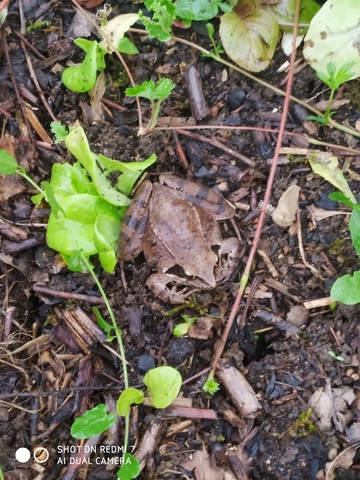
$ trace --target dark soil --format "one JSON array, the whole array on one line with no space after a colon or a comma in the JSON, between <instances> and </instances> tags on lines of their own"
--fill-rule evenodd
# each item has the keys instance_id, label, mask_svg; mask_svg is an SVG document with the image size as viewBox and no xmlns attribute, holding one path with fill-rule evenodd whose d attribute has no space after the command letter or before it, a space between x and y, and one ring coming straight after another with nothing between
<instances>
[{"instance_id":1,"label":"dark soil","mask_svg":"<svg viewBox=\"0 0 360 480\"><path fill-rule=\"evenodd\" d=\"M327 198L335 188L311 171L303 156L281 157L270 202L274 208L283 192L292 184L301 187L298 228L279 228L268 214L249 283L255 289L243 300L222 357L245 376L261 407L250 419L240 415L230 389L223 386L212 397L202 391L211 361L234 301L240 276L253 240L278 134L256 128L279 129L284 98L180 42L164 44L133 33L132 38L141 53L125 58L136 82L168 76L176 83L175 91L162 107L159 125L185 127L193 119L185 73L191 64L198 70L209 115L195 123L205 128L174 136L171 129L161 129L139 137L136 104L123 95L129 83L115 55L107 60L105 99L99 117L95 117L88 95L71 93L60 83L61 69L83 57L70 34L75 12L71 2L43 2L23 0L26 22L50 21L52 25L26 34L27 43L20 44L19 2L12 2L3 34L0 81L1 148L14 149L17 160L37 183L50 179L52 164L74 161L64 147L47 144L35 127L23 121L17 90L22 104L26 101L49 136L51 119L31 78L24 52L28 55L46 101L58 120L67 125L80 121L94 152L124 161L140 161L155 153L158 159L147 174L154 182L165 171L219 190L238 207L234 221L242 244L242 263L229 281L210 292L197 292L190 303L166 316L173 307L156 298L144 284L152 270L142 255L108 275L95 266L122 329L131 385L142 389L144 373L155 366L171 365L180 371L185 382L180 394L192 408L193 417L180 411L181 405L162 411L143 404L132 409L130 433L136 456L143 441L147 452L139 479L200 479L305 480L325 478L324 466L350 448L354 455L336 471L339 479L359 479L360 459L355 450L360 440L359 309L342 307L332 310L325 302L306 304L310 319L295 329L286 319L291 308L328 297L334 279L359 268L359 261L349 239L348 216L338 215L316 219L313 208L328 212L344 209ZM1 176L0 233L2 241L0 263L1 326L0 335L0 463L5 479L115 479L119 455L112 455L123 442L123 424L118 420L111 431L93 440L94 452L83 465L72 464L84 445L69 434L74 419L99 403L105 403L112 412L124 384L116 343L89 341L82 345L63 316L78 306L94 320L94 334L99 335L89 296L99 297L98 306L105 317L107 313L89 274L72 273L45 243L45 228L49 210L45 204L35 209L31 200L32 188L22 179ZM286 129L300 136L285 135L283 146L311 148L305 136L344 147L343 154L335 149L355 196L359 193L360 156L347 156L345 147L358 148L357 138L307 121L307 110L292 102ZM301 67L294 76L292 94L304 101L328 99L325 89L298 52ZM200 333L196 329L183 338L175 338L171 332L184 313L190 317L212 315L221 317L221 324ZM258 76L279 88L285 88L286 74L278 69L287 60L279 47L269 68ZM351 99L333 117L354 127L359 116L348 84L338 94ZM14 456L19 447L48 449L48 461L19 463ZM175 29L175 34L209 49L209 41L200 23L187 30ZM254 162L255 168L210 143L215 139ZM136 11L139 5L122 1L110 2L118 13ZM222 222L224 238L238 234L231 223ZM209 125L255 127L251 130L209 129ZM189 163L188 169L178 156L177 140ZM143 118L150 117L148 102L142 101ZM83 301L72 297L73 293L84 294ZM51 289L64 294L62 298L51 294ZM344 360L330 357L329 350ZM11 70L7 61L6 49L11 61ZM200 142L199 133L209 140Z\"/></svg>"}]
</instances>

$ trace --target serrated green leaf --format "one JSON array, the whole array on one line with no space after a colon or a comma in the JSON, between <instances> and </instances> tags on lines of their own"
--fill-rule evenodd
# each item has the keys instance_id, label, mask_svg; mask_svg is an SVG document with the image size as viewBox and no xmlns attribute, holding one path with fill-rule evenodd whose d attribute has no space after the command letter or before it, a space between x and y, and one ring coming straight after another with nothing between
<instances>
[{"instance_id":1,"label":"serrated green leaf","mask_svg":"<svg viewBox=\"0 0 360 480\"><path fill-rule=\"evenodd\" d=\"M123 464L117 473L117 477L121 480L130 480L134 479L138 477L141 471L140 464L138 460L131 454L129 453L125 453L123 461Z\"/></svg>"},{"instance_id":2,"label":"serrated green leaf","mask_svg":"<svg viewBox=\"0 0 360 480\"><path fill-rule=\"evenodd\" d=\"M203 391L212 395L214 395L219 389L219 384L213 379L208 379L203 386Z\"/></svg>"},{"instance_id":3,"label":"serrated green leaf","mask_svg":"<svg viewBox=\"0 0 360 480\"><path fill-rule=\"evenodd\" d=\"M79 439L85 439L90 438L105 431L115 422L116 418L116 414L109 414L105 404L101 404L88 411L83 415L75 420L71 428L71 434L74 438Z\"/></svg>"},{"instance_id":4,"label":"serrated green leaf","mask_svg":"<svg viewBox=\"0 0 360 480\"><path fill-rule=\"evenodd\" d=\"M176 86L174 82L167 78L162 78L156 83L152 80L146 81L141 84L134 87L130 87L125 90L125 94L128 96L136 96L140 97L145 98L152 101L159 100L163 100L167 98L175 87Z\"/></svg>"},{"instance_id":5,"label":"serrated green leaf","mask_svg":"<svg viewBox=\"0 0 360 480\"><path fill-rule=\"evenodd\" d=\"M17 171L18 165L15 159L7 150L1 149L0 150L0 174L9 175L13 175L17 173Z\"/></svg>"},{"instance_id":6,"label":"serrated green leaf","mask_svg":"<svg viewBox=\"0 0 360 480\"><path fill-rule=\"evenodd\" d=\"M54 134L55 138L55 142L56 144L64 140L68 133L67 128L59 122L51 122L50 127L52 133Z\"/></svg>"},{"instance_id":7,"label":"serrated green leaf","mask_svg":"<svg viewBox=\"0 0 360 480\"><path fill-rule=\"evenodd\" d=\"M151 38L158 38L159 41L165 42L170 40L171 34L172 24L176 17L175 10L175 5L169 0L153 0L150 2L146 2L146 6L149 11L153 12L153 16L152 19L148 18L141 12L139 12L139 17L147 31L148 31Z\"/></svg>"},{"instance_id":8,"label":"serrated green leaf","mask_svg":"<svg viewBox=\"0 0 360 480\"><path fill-rule=\"evenodd\" d=\"M132 404L139 404L143 403L144 394L141 390L130 387L123 391L117 402L116 411L120 416L126 416L129 412Z\"/></svg>"},{"instance_id":9,"label":"serrated green leaf","mask_svg":"<svg viewBox=\"0 0 360 480\"><path fill-rule=\"evenodd\" d=\"M180 373L172 367L166 366L162 367L158 367L147 372L144 378L144 383L147 387L150 400L154 407L159 408L167 408L177 396L181 388L182 380Z\"/></svg>"}]
</instances>

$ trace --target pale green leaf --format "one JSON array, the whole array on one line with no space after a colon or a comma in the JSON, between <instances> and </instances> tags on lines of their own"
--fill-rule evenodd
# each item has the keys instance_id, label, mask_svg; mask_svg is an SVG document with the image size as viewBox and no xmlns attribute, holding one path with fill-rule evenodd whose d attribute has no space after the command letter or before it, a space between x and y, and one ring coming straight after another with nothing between
<instances>
[{"instance_id":1,"label":"pale green leaf","mask_svg":"<svg viewBox=\"0 0 360 480\"><path fill-rule=\"evenodd\" d=\"M351 69L352 73L351 79L357 78L360 74L359 50L360 40L360 2L357 0L328 0L314 17L311 22L305 41L303 52L304 56L311 66L318 72L326 72L328 63L332 62L336 65L337 71L343 65L349 62L356 62Z\"/></svg>"},{"instance_id":2,"label":"pale green leaf","mask_svg":"<svg viewBox=\"0 0 360 480\"><path fill-rule=\"evenodd\" d=\"M88 411L83 415L75 420L71 428L71 435L75 438L79 439L83 439L90 438L105 431L114 423L116 419L116 415L107 413L106 404L101 404L96 407Z\"/></svg>"},{"instance_id":3,"label":"pale green leaf","mask_svg":"<svg viewBox=\"0 0 360 480\"><path fill-rule=\"evenodd\" d=\"M119 15L112 19L105 25L100 27L100 32L104 40L101 42L101 46L109 53L111 53L117 49L120 42L124 35L135 22L139 20L139 15L134 13Z\"/></svg>"},{"instance_id":4,"label":"pale green leaf","mask_svg":"<svg viewBox=\"0 0 360 480\"><path fill-rule=\"evenodd\" d=\"M142 404L144 397L143 391L130 387L123 391L120 397L117 402L116 411L120 416L126 416L129 412L130 408L132 404Z\"/></svg>"},{"instance_id":5,"label":"pale green leaf","mask_svg":"<svg viewBox=\"0 0 360 480\"><path fill-rule=\"evenodd\" d=\"M15 159L7 150L1 149L0 150L0 174L11 175L13 175L17 173L18 164L17 163Z\"/></svg>"},{"instance_id":6,"label":"pale green leaf","mask_svg":"<svg viewBox=\"0 0 360 480\"><path fill-rule=\"evenodd\" d=\"M121 480L130 480L134 479L138 477L141 471L140 463L133 455L128 452L124 454L123 463L121 467L117 473L117 477Z\"/></svg>"},{"instance_id":7,"label":"pale green leaf","mask_svg":"<svg viewBox=\"0 0 360 480\"><path fill-rule=\"evenodd\" d=\"M324 152L317 152L310 155L309 159L308 159L312 169L317 175L319 175L334 186L339 190L345 194L345 196L355 203L357 202L338 164L338 158L330 153Z\"/></svg>"},{"instance_id":8,"label":"pale green leaf","mask_svg":"<svg viewBox=\"0 0 360 480\"><path fill-rule=\"evenodd\" d=\"M170 405L177 396L180 390L182 382L182 378L179 372L173 368L168 366L161 366L163 367L158 367L147 372L144 378L144 383L147 387L150 400L154 407L159 408L165 408Z\"/></svg>"},{"instance_id":9,"label":"pale green leaf","mask_svg":"<svg viewBox=\"0 0 360 480\"><path fill-rule=\"evenodd\" d=\"M272 15L263 9L258 9L253 13L242 19L236 12L225 13L220 20L220 28L219 32L223 47L228 56L238 65L247 70L254 72L259 72L264 70L269 64L273 56L277 43L279 32L278 24Z\"/></svg>"},{"instance_id":10,"label":"pale green leaf","mask_svg":"<svg viewBox=\"0 0 360 480\"><path fill-rule=\"evenodd\" d=\"M360 303L360 271L355 271L352 276L348 274L341 277L336 280L331 289L330 295L333 300L337 301L346 305L354 305Z\"/></svg>"}]
</instances>

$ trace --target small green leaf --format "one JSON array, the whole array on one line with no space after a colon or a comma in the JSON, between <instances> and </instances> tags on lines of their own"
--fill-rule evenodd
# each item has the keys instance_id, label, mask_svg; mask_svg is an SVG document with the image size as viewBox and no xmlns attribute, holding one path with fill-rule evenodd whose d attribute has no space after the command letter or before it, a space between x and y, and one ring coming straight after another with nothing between
<instances>
[{"instance_id":1,"label":"small green leaf","mask_svg":"<svg viewBox=\"0 0 360 480\"><path fill-rule=\"evenodd\" d=\"M348 274L341 277L336 280L331 289L330 294L332 299L346 305L354 305L360 303L360 271L355 271L352 276Z\"/></svg>"},{"instance_id":2,"label":"small green leaf","mask_svg":"<svg viewBox=\"0 0 360 480\"><path fill-rule=\"evenodd\" d=\"M0 149L0 174L9 175L13 175L17 173L18 164L17 163L14 157L6 150Z\"/></svg>"},{"instance_id":3,"label":"small green leaf","mask_svg":"<svg viewBox=\"0 0 360 480\"><path fill-rule=\"evenodd\" d=\"M190 327L191 326L186 323L180 323L182 324L178 324L173 330L173 335L177 337L181 337L187 334Z\"/></svg>"},{"instance_id":4,"label":"small green leaf","mask_svg":"<svg viewBox=\"0 0 360 480\"><path fill-rule=\"evenodd\" d=\"M180 373L172 367L166 366L162 367L158 367L147 372L144 378L144 383L147 387L150 400L154 407L159 408L167 408L177 396L181 388L182 380Z\"/></svg>"},{"instance_id":5,"label":"small green leaf","mask_svg":"<svg viewBox=\"0 0 360 480\"><path fill-rule=\"evenodd\" d=\"M138 460L133 455L129 453L125 453L123 461L123 464L117 473L117 477L121 480L130 480L134 479L138 477L141 471L140 464Z\"/></svg>"},{"instance_id":6,"label":"small green leaf","mask_svg":"<svg viewBox=\"0 0 360 480\"><path fill-rule=\"evenodd\" d=\"M354 78L354 73L349 70L355 65L355 61L351 61L353 62L348 62L337 69L336 64L330 61L327 65L327 73L317 71L317 75L330 89L335 90L339 88L342 84Z\"/></svg>"},{"instance_id":7,"label":"small green leaf","mask_svg":"<svg viewBox=\"0 0 360 480\"><path fill-rule=\"evenodd\" d=\"M210 394L210 395L214 395L219 389L219 384L213 379L208 379L203 386L203 391Z\"/></svg>"},{"instance_id":8,"label":"small green leaf","mask_svg":"<svg viewBox=\"0 0 360 480\"><path fill-rule=\"evenodd\" d=\"M139 404L143 403L144 393L140 390L133 388L127 388L121 395L117 402L116 411L120 416L126 416L129 412L131 404Z\"/></svg>"},{"instance_id":9,"label":"small green leaf","mask_svg":"<svg viewBox=\"0 0 360 480\"><path fill-rule=\"evenodd\" d=\"M105 404L101 404L88 411L83 415L75 420L71 428L71 434L74 438L79 439L85 439L90 438L105 431L115 422L116 418L116 414L109 414Z\"/></svg>"},{"instance_id":10,"label":"small green leaf","mask_svg":"<svg viewBox=\"0 0 360 480\"><path fill-rule=\"evenodd\" d=\"M159 41L165 42L170 40L171 34L172 24L176 17L175 10L175 6L171 0L152 0L150 1L144 2L147 9L153 13L153 18L151 19L147 17L141 12L139 12L139 16L144 26L149 33L150 38L158 38Z\"/></svg>"},{"instance_id":11,"label":"small green leaf","mask_svg":"<svg viewBox=\"0 0 360 480\"><path fill-rule=\"evenodd\" d=\"M96 58L97 52L97 42L93 41L91 47L86 55L82 64L69 67L64 70L62 74L62 81L67 88L75 92L82 93L89 91L96 84L97 66Z\"/></svg>"},{"instance_id":12,"label":"small green leaf","mask_svg":"<svg viewBox=\"0 0 360 480\"><path fill-rule=\"evenodd\" d=\"M157 84L156 86L153 80L146 81L141 84L134 87L130 87L125 90L125 94L128 96L136 96L146 98L149 100L163 100L169 96L176 85L170 79L166 78L162 78Z\"/></svg>"},{"instance_id":13,"label":"small green leaf","mask_svg":"<svg viewBox=\"0 0 360 480\"><path fill-rule=\"evenodd\" d=\"M113 326L106 322L99 310L95 307L93 307L92 310L94 313L96 317L98 323L101 328L103 329L107 336L107 342L111 342L116 338L116 334L114 334L114 330ZM121 332L119 328L119 332L121 335Z\"/></svg>"},{"instance_id":14,"label":"small green leaf","mask_svg":"<svg viewBox=\"0 0 360 480\"><path fill-rule=\"evenodd\" d=\"M44 188L46 196L46 199L49 204L51 208L52 213L57 217L59 216L60 212L64 214L64 212L60 205L57 201L52 187L49 182L44 181L43 183L42 181L42 185Z\"/></svg>"},{"instance_id":15,"label":"small green leaf","mask_svg":"<svg viewBox=\"0 0 360 480\"><path fill-rule=\"evenodd\" d=\"M219 0L179 0L175 3L176 9L176 14L179 18L198 21L204 21L209 20L215 17L218 13L219 7L224 11L231 11L231 7L227 4Z\"/></svg>"},{"instance_id":16,"label":"small green leaf","mask_svg":"<svg viewBox=\"0 0 360 480\"><path fill-rule=\"evenodd\" d=\"M55 144L59 143L64 140L68 133L67 127L63 125L59 122L51 122L50 126L51 130L55 137Z\"/></svg>"},{"instance_id":17,"label":"small green leaf","mask_svg":"<svg viewBox=\"0 0 360 480\"><path fill-rule=\"evenodd\" d=\"M351 215L349 226L352 242L354 247L359 255L360 255L360 214L359 210L354 210Z\"/></svg>"},{"instance_id":18,"label":"small green leaf","mask_svg":"<svg viewBox=\"0 0 360 480\"><path fill-rule=\"evenodd\" d=\"M121 38L119 43L118 46L118 51L123 54L131 55L135 55L139 53L139 51L135 45L129 38L125 37L124 37L122 38Z\"/></svg>"}]
</instances>

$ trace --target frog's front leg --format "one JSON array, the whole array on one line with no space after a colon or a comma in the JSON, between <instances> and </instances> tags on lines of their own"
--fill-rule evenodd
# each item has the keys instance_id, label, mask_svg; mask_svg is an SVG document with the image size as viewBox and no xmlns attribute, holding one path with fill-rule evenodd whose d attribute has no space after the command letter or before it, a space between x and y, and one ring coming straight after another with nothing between
<instances>
[{"instance_id":1,"label":"frog's front leg","mask_svg":"<svg viewBox=\"0 0 360 480\"><path fill-rule=\"evenodd\" d=\"M218 283L226 282L230 277L236 270L240 263L240 249L241 245L238 239L233 237L223 240L219 252L219 264L216 266L217 272L216 274Z\"/></svg>"},{"instance_id":2,"label":"frog's front leg","mask_svg":"<svg viewBox=\"0 0 360 480\"><path fill-rule=\"evenodd\" d=\"M180 304L184 302L188 297L199 289L194 288L190 288L187 284L181 282L178 276L170 274L164 273L157 273L150 275L146 282L146 286L152 291L155 296L159 298L166 303L175 304ZM172 284L169 289L168 284Z\"/></svg>"}]
</instances>

